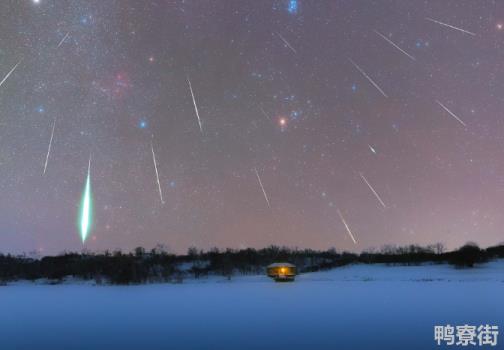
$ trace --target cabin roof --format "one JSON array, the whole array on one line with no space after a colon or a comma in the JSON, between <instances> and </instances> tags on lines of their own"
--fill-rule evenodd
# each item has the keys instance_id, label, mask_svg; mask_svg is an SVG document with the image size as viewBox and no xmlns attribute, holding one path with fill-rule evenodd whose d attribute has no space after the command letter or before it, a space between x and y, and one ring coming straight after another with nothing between
<instances>
[{"instance_id":1,"label":"cabin roof","mask_svg":"<svg viewBox=\"0 0 504 350\"><path fill-rule=\"evenodd\" d=\"M290 263L284 262L277 262L279 263L275 263L268 265L268 268L279 267L294 267L296 266Z\"/></svg>"}]
</instances>

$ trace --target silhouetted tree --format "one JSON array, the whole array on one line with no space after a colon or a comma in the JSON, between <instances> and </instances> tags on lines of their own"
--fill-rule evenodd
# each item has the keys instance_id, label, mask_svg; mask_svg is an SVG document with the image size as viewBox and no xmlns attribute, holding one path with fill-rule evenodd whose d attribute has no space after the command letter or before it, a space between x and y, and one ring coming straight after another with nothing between
<instances>
[{"instance_id":1,"label":"silhouetted tree","mask_svg":"<svg viewBox=\"0 0 504 350\"><path fill-rule=\"evenodd\" d=\"M486 258L482 255L482 251L476 243L469 242L451 254L450 262L459 267L474 267L475 264L481 262L486 261Z\"/></svg>"},{"instance_id":2,"label":"silhouetted tree","mask_svg":"<svg viewBox=\"0 0 504 350\"><path fill-rule=\"evenodd\" d=\"M191 275L197 279L212 273L230 278L235 273L247 274L254 273L263 273L266 266L273 262L285 261L294 263L300 272L318 271L355 263L419 264L426 262L449 262L457 266L470 267L493 258L504 258L504 244L482 250L475 243L469 243L454 252L445 252L442 243L424 247L413 245L399 247L391 245L385 246L380 250L370 250L357 254L348 252L338 253L334 248L324 251L273 246L257 250L252 248L237 250L231 249L221 250L213 248L206 252L200 251L194 247L189 248L187 255L168 254L164 249L157 247L147 252L139 246L131 253L124 253L120 251L111 252L107 251L101 254L89 252L77 253L65 252L57 256L47 256L40 259L24 255L16 256L0 254L0 281L6 282L21 279L31 280L44 279L57 283L70 276L86 280L95 280L96 283L133 284L164 281L169 281L181 283L186 276ZM181 271L183 264L190 264L190 270Z\"/></svg>"}]
</instances>

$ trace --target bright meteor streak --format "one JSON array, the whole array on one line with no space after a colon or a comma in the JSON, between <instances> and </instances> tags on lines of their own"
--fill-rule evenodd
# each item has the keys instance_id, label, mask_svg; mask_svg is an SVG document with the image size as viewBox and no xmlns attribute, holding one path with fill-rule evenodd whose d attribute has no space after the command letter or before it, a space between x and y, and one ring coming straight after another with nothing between
<instances>
[{"instance_id":1,"label":"bright meteor streak","mask_svg":"<svg viewBox=\"0 0 504 350\"><path fill-rule=\"evenodd\" d=\"M452 25L430 18L425 18L425 19L432 22L458 31L474 36L476 35L475 33L468 31Z\"/></svg>"},{"instance_id":2,"label":"bright meteor streak","mask_svg":"<svg viewBox=\"0 0 504 350\"><path fill-rule=\"evenodd\" d=\"M398 50L409 58L414 61L416 61L415 57L412 56L402 49L396 44L386 36L382 34L376 30L373 31L377 34Z\"/></svg>"},{"instance_id":3,"label":"bright meteor streak","mask_svg":"<svg viewBox=\"0 0 504 350\"><path fill-rule=\"evenodd\" d=\"M347 232L354 243L355 244L357 244L357 242L352 233L348 225L339 209L337 211L340 218L345 227Z\"/></svg>"},{"instance_id":4,"label":"bright meteor streak","mask_svg":"<svg viewBox=\"0 0 504 350\"><path fill-rule=\"evenodd\" d=\"M187 81L190 89L191 94L194 107L195 111L198 121L199 127L202 134L203 132L202 125L198 109L193 91L191 81L190 83L189 77L187 77Z\"/></svg>"},{"instance_id":5,"label":"bright meteor streak","mask_svg":"<svg viewBox=\"0 0 504 350\"><path fill-rule=\"evenodd\" d=\"M271 208L269 200L263 185L260 177L258 172L256 168L254 168L254 170L256 174L259 184L263 193L265 199L269 208Z\"/></svg>"},{"instance_id":6,"label":"bright meteor streak","mask_svg":"<svg viewBox=\"0 0 504 350\"><path fill-rule=\"evenodd\" d=\"M7 74L0 83L0 88L9 77L16 69L18 66L22 61L22 58Z\"/></svg>"},{"instance_id":7,"label":"bright meteor streak","mask_svg":"<svg viewBox=\"0 0 504 350\"><path fill-rule=\"evenodd\" d=\"M62 45L69 35L70 32L67 32L67 33L62 39L59 43L57 47L58 48Z\"/></svg>"},{"instance_id":8,"label":"bright meteor streak","mask_svg":"<svg viewBox=\"0 0 504 350\"><path fill-rule=\"evenodd\" d=\"M161 187L160 182L158 169L157 164L156 156L154 150L152 140L151 142L151 148L153 160L156 176L156 177L158 188L160 199L162 204L165 204L165 201L164 201Z\"/></svg>"},{"instance_id":9,"label":"bright meteor streak","mask_svg":"<svg viewBox=\"0 0 504 350\"><path fill-rule=\"evenodd\" d=\"M51 150L52 143L55 129L56 122L56 118L53 123L53 125L50 139L48 149L44 166L44 170L43 174L45 175L47 167L50 154Z\"/></svg>"},{"instance_id":10,"label":"bright meteor streak","mask_svg":"<svg viewBox=\"0 0 504 350\"><path fill-rule=\"evenodd\" d=\"M89 160L87 176L83 195L81 203L80 220L80 231L82 242L84 243L88 235L92 222L92 206L90 169L91 165L91 156Z\"/></svg>"},{"instance_id":11,"label":"bright meteor streak","mask_svg":"<svg viewBox=\"0 0 504 350\"><path fill-rule=\"evenodd\" d=\"M276 33L286 46L296 54L297 54L297 52L293 47L281 34L277 32L278 33Z\"/></svg>"},{"instance_id":12,"label":"bright meteor streak","mask_svg":"<svg viewBox=\"0 0 504 350\"><path fill-rule=\"evenodd\" d=\"M459 122L465 127L466 125L461 119L450 110L443 104L440 101L436 100L436 104L437 103L448 113L455 119Z\"/></svg>"},{"instance_id":13,"label":"bright meteor streak","mask_svg":"<svg viewBox=\"0 0 504 350\"><path fill-rule=\"evenodd\" d=\"M387 207L379 195L372 186L362 173L359 173L359 174L362 179L366 184L369 188L380 203L385 209Z\"/></svg>"},{"instance_id":14,"label":"bright meteor streak","mask_svg":"<svg viewBox=\"0 0 504 350\"><path fill-rule=\"evenodd\" d=\"M371 77L367 75L367 73L350 58L348 58L348 59L357 70L374 86L384 97L388 98L388 97L385 93L379 86L376 82L373 81Z\"/></svg>"}]
</instances>

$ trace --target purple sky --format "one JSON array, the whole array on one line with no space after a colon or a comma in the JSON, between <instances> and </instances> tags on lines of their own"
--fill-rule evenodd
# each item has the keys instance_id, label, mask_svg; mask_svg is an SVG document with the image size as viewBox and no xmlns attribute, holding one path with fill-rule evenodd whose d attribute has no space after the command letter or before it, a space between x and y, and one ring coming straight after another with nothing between
<instances>
[{"instance_id":1,"label":"purple sky","mask_svg":"<svg viewBox=\"0 0 504 350\"><path fill-rule=\"evenodd\" d=\"M129 249L163 244L173 252L183 252L189 247L263 247L271 244L358 251L387 244L426 244L442 242L452 249L470 240L485 246L503 242L504 212L504 5L494 1L329 1L106 0L22 0L0 2L0 80L22 59L0 88L0 252L38 251L44 255L70 250ZM87 242L83 246L76 223L90 154L94 220ZM150 144L152 140L156 154L160 186L165 203L161 204ZM202 124L201 133L187 80L191 83ZM43 173L54 119L55 130L45 175ZM356 240L355 245L338 214L339 210ZM268 203L254 169L261 179Z\"/></svg>"}]
</instances>

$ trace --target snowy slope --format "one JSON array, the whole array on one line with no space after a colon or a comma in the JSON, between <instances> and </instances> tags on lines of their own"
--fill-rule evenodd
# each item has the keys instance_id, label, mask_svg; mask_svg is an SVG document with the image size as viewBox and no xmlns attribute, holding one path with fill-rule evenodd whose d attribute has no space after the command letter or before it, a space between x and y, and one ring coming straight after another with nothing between
<instances>
[{"instance_id":1,"label":"snowy slope","mask_svg":"<svg viewBox=\"0 0 504 350\"><path fill-rule=\"evenodd\" d=\"M123 287L113 286L94 286L86 284L38 285L24 283L0 287L0 349L283 349L439 349L433 339L433 325L492 324L504 327L504 261L496 261L473 270L458 270L446 265L435 265L408 267L402 266L390 267L382 265L354 265L328 271L302 275L293 283L275 283L263 276L244 276L228 281L221 277L186 281L182 284L164 284Z\"/></svg>"}]
</instances>

